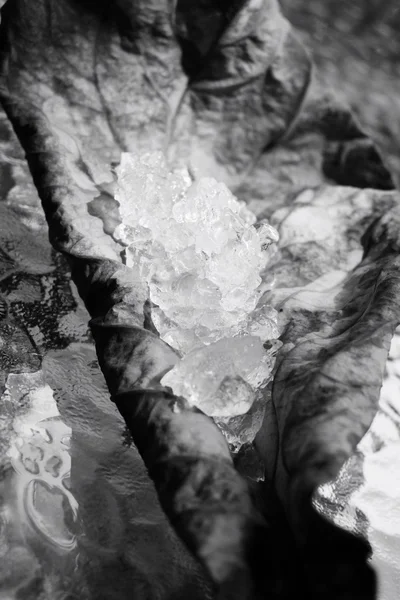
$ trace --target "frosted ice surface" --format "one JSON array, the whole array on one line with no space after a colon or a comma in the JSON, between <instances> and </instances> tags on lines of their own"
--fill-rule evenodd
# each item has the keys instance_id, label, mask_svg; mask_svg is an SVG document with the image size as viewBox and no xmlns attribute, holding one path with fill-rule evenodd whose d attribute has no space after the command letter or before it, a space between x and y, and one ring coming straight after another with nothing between
<instances>
[{"instance_id":1,"label":"frosted ice surface","mask_svg":"<svg viewBox=\"0 0 400 600\"><path fill-rule=\"evenodd\" d=\"M239 202L224 184L210 178L202 178L192 183L187 171L170 171L161 152L138 156L124 152L117 170L118 180L117 199L119 203L122 223L113 234L126 245L126 261L129 266L137 268L149 286L153 322L163 339L178 351L184 359L162 379L164 383L212 416L235 416L246 412L254 400L256 388L269 380L273 361L261 343L278 337L277 312L270 306L258 303L266 288L261 276L278 242L278 232L265 221L259 223L243 202Z\"/></svg>"}]
</instances>

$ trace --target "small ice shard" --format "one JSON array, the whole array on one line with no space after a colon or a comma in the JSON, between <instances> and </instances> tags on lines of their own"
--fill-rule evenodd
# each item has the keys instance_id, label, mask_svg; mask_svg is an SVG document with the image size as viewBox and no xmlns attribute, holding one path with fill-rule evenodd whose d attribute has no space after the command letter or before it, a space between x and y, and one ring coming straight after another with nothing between
<instances>
[{"instance_id":1,"label":"small ice shard","mask_svg":"<svg viewBox=\"0 0 400 600\"><path fill-rule=\"evenodd\" d=\"M171 387L176 395L184 396L191 404L196 406L211 417L232 417L246 413L253 404L258 389L267 383L271 375L273 359L265 350L259 337L251 336L244 336L233 338L226 338L208 346L204 346L189 353L170 371L163 377L162 384Z\"/></svg>"},{"instance_id":2,"label":"small ice shard","mask_svg":"<svg viewBox=\"0 0 400 600\"><path fill-rule=\"evenodd\" d=\"M202 178L192 182L187 171L170 171L162 153L139 155L124 153L117 171L118 179L117 198L122 222L115 230L114 237L124 244L127 265L136 268L149 287L152 320L162 339L178 351L183 359L162 379L162 383L211 416L226 419L245 414L253 404L259 388L270 379L274 361L274 352L268 352L262 344L279 336L276 310L259 300L273 283L270 277L264 277L268 263L276 248L279 233L266 221L257 221L255 215L229 191L226 185L211 178Z\"/></svg>"}]
</instances>

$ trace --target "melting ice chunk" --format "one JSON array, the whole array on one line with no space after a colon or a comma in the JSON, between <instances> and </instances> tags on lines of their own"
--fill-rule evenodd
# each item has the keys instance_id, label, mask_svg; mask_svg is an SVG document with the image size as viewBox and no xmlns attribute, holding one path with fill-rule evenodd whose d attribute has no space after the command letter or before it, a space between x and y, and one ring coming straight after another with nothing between
<instances>
[{"instance_id":1,"label":"melting ice chunk","mask_svg":"<svg viewBox=\"0 0 400 600\"><path fill-rule=\"evenodd\" d=\"M260 338L247 335L242 337L230 338L224 338L213 344L199 348L189 353L170 371L162 379L163 384L172 388L175 394L185 396L191 404L197 406L207 414L214 417L232 417L246 413L252 405L256 396L256 392L259 387L266 384L271 374L273 359L266 351Z\"/></svg>"},{"instance_id":2,"label":"melting ice chunk","mask_svg":"<svg viewBox=\"0 0 400 600\"><path fill-rule=\"evenodd\" d=\"M161 152L138 156L124 152L118 170L118 187L116 197L120 205L121 224L113 234L126 245L126 259L128 266L136 267L149 286L153 321L162 338L179 351L183 358L163 379L162 383L171 387L175 394L182 395L209 415L227 418L246 413L254 401L257 389L269 380L273 366L273 358L263 347L264 341L278 337L277 314L273 307L258 303L267 286L261 277L278 241L278 232L265 221L259 223L243 202L239 202L225 185L210 178L202 178L192 184L188 173L170 171Z\"/></svg>"},{"instance_id":3,"label":"melting ice chunk","mask_svg":"<svg viewBox=\"0 0 400 600\"><path fill-rule=\"evenodd\" d=\"M188 176L181 173L171 173L161 152L139 156L123 153L118 171L118 186L116 198L119 202L122 222L114 234L127 245L126 256L128 265L138 267L142 276L148 282L151 300L157 307L157 328L162 338L167 337L170 344L179 350L181 345L187 352L187 346L182 339L195 337L202 344L208 344L225 337L231 337L243 332L243 323L248 321L250 313L254 311L264 289L260 274L265 267L278 239L278 233L266 222L259 223L243 202L239 202L224 184L209 178L203 178L190 185ZM272 330L276 323L276 314L270 310L270 317L262 316L270 320Z\"/></svg>"}]
</instances>

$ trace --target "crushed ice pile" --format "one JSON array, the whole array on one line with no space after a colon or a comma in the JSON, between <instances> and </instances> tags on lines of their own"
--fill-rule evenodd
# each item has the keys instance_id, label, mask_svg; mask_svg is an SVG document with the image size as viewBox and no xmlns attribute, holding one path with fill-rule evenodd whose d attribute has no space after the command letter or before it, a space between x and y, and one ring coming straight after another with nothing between
<instances>
[{"instance_id":1,"label":"crushed ice pile","mask_svg":"<svg viewBox=\"0 0 400 600\"><path fill-rule=\"evenodd\" d=\"M279 337L276 310L258 301L271 284L265 272L268 261L275 251L279 233L265 221L256 222L256 218L243 203L238 201L224 184L210 178L202 178L192 183L187 171L170 171L161 152L138 156L124 152L117 170L118 180L117 198L122 222L113 235L126 246L126 265L139 269L140 274L149 286L152 319L162 339L178 351L182 359L162 380L163 384L171 387L176 395L181 395L213 417L227 417L243 414L249 410L256 396L256 390L269 380L274 361L273 352L264 349L263 342Z\"/></svg>"}]
</instances>

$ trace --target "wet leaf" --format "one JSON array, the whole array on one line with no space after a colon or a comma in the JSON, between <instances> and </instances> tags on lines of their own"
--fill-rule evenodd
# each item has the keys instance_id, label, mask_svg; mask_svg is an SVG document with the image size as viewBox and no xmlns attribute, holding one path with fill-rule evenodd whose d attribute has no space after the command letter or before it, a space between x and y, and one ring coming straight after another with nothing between
<instances>
[{"instance_id":1,"label":"wet leaf","mask_svg":"<svg viewBox=\"0 0 400 600\"><path fill-rule=\"evenodd\" d=\"M393 182L378 153L347 109L312 78L310 59L273 0L249 0L245 2L191 3L181 0L173 11L171 2L42 1L15 0L2 7L0 59L0 99L24 149L47 218L51 243L68 257L74 279L92 317L91 325L100 364L110 391L155 482L162 505L175 528L206 567L227 598L290 598L294 593L322 599L374 598L374 577L367 563L368 544L324 520L312 506L312 495L318 485L336 476L368 427L375 413L391 334L399 321L398 242L396 228L399 197L391 190ZM252 490L235 469L222 435L207 417L161 387L160 378L178 357L157 335L152 326L146 288L122 262L120 245L109 235L118 219L113 193L113 170L123 150L140 152L163 148L173 166L186 165L194 176L210 174L223 181L260 216L268 215L282 233L281 251L274 268L278 285L270 298L281 310L283 349L278 353L276 377L257 445L266 467L267 483ZM275 518L268 514L273 505Z\"/></svg>"}]
</instances>

